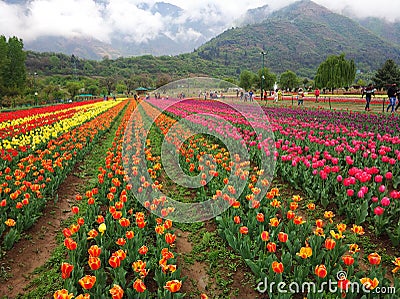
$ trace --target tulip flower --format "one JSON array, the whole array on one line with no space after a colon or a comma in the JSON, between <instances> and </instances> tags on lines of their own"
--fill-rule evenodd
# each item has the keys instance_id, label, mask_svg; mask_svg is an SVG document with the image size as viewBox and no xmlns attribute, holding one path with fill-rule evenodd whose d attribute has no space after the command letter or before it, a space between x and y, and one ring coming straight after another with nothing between
<instances>
[{"instance_id":1,"label":"tulip flower","mask_svg":"<svg viewBox=\"0 0 400 299\"><path fill-rule=\"evenodd\" d=\"M141 279L136 279L134 283L133 282L133 287L137 292L142 293L146 290L146 287L144 283Z\"/></svg>"},{"instance_id":2,"label":"tulip flower","mask_svg":"<svg viewBox=\"0 0 400 299\"><path fill-rule=\"evenodd\" d=\"M177 280L170 280L172 281L167 281L165 286L163 287L168 290L172 293L178 292L180 289L182 285L182 282Z\"/></svg>"},{"instance_id":3,"label":"tulip flower","mask_svg":"<svg viewBox=\"0 0 400 299\"><path fill-rule=\"evenodd\" d=\"M144 255L148 252L148 248L144 245L143 246L139 248L138 252L140 253L138 254Z\"/></svg>"},{"instance_id":4,"label":"tulip flower","mask_svg":"<svg viewBox=\"0 0 400 299\"><path fill-rule=\"evenodd\" d=\"M395 266L396 266L392 271L392 273L397 273L400 269L400 257L398 257L393 261L392 261Z\"/></svg>"},{"instance_id":5,"label":"tulip flower","mask_svg":"<svg viewBox=\"0 0 400 299\"><path fill-rule=\"evenodd\" d=\"M109 291L112 297L112 299L122 299L124 294L124 292L122 288L118 285L114 284L114 285Z\"/></svg>"},{"instance_id":6,"label":"tulip flower","mask_svg":"<svg viewBox=\"0 0 400 299\"><path fill-rule=\"evenodd\" d=\"M98 228L98 231L103 235L107 228L105 223L104 222L100 224Z\"/></svg>"},{"instance_id":7,"label":"tulip flower","mask_svg":"<svg viewBox=\"0 0 400 299\"><path fill-rule=\"evenodd\" d=\"M271 266L273 271L278 274L279 274L283 273L284 269L284 267L282 263L275 261L273 261Z\"/></svg>"},{"instance_id":8,"label":"tulip flower","mask_svg":"<svg viewBox=\"0 0 400 299\"><path fill-rule=\"evenodd\" d=\"M91 289L94 285L96 281L96 276L87 275L83 277L78 281L79 283L82 287L83 288L87 290Z\"/></svg>"},{"instance_id":9,"label":"tulip flower","mask_svg":"<svg viewBox=\"0 0 400 299\"><path fill-rule=\"evenodd\" d=\"M273 242L269 242L266 246L267 250L272 253L276 252L276 244Z\"/></svg>"},{"instance_id":10,"label":"tulip flower","mask_svg":"<svg viewBox=\"0 0 400 299\"><path fill-rule=\"evenodd\" d=\"M58 290L54 293L53 298L56 299L71 299L75 296L73 294L68 292L68 290L64 289L60 290Z\"/></svg>"},{"instance_id":11,"label":"tulip flower","mask_svg":"<svg viewBox=\"0 0 400 299\"><path fill-rule=\"evenodd\" d=\"M240 226L239 232L243 235L248 234L248 228L246 226L242 226L241 228Z\"/></svg>"},{"instance_id":12,"label":"tulip flower","mask_svg":"<svg viewBox=\"0 0 400 299\"><path fill-rule=\"evenodd\" d=\"M165 240L169 245L170 243L170 245L174 243L176 239L176 235L175 234L167 233L165 235Z\"/></svg>"},{"instance_id":13,"label":"tulip flower","mask_svg":"<svg viewBox=\"0 0 400 299\"><path fill-rule=\"evenodd\" d=\"M327 270L325 265L317 265L315 268L315 273L318 277L323 278L325 278L327 274Z\"/></svg>"},{"instance_id":14,"label":"tulip flower","mask_svg":"<svg viewBox=\"0 0 400 299\"><path fill-rule=\"evenodd\" d=\"M333 250L335 247L336 243L333 239L329 238L328 237L325 241L325 248L328 250Z\"/></svg>"},{"instance_id":15,"label":"tulip flower","mask_svg":"<svg viewBox=\"0 0 400 299\"><path fill-rule=\"evenodd\" d=\"M367 277L364 277L360 279L361 284L362 284L364 289L368 290L372 290L376 288L379 284L379 282L377 278L374 278L373 280Z\"/></svg>"},{"instance_id":16,"label":"tulip flower","mask_svg":"<svg viewBox=\"0 0 400 299\"><path fill-rule=\"evenodd\" d=\"M263 231L261 234L261 239L265 242L269 240L270 236L269 237L269 232L267 231Z\"/></svg>"},{"instance_id":17,"label":"tulip flower","mask_svg":"<svg viewBox=\"0 0 400 299\"><path fill-rule=\"evenodd\" d=\"M342 259L345 265L347 266L351 266L354 262L354 260L355 260L353 256L349 255L345 255L341 257L343 258Z\"/></svg>"},{"instance_id":18,"label":"tulip flower","mask_svg":"<svg viewBox=\"0 0 400 299\"><path fill-rule=\"evenodd\" d=\"M377 253L372 253L368 255L368 259L370 264L373 265L379 265L381 261L381 256Z\"/></svg>"},{"instance_id":19,"label":"tulip flower","mask_svg":"<svg viewBox=\"0 0 400 299\"><path fill-rule=\"evenodd\" d=\"M74 266L68 263L64 262L62 263L61 264L61 269L62 275L62 279L66 279L70 277L70 275L74 268Z\"/></svg>"},{"instance_id":20,"label":"tulip flower","mask_svg":"<svg viewBox=\"0 0 400 299\"><path fill-rule=\"evenodd\" d=\"M91 256L89 256L88 262L89 266L91 269L92 270L97 270L99 269L101 265L101 261L100 258Z\"/></svg>"}]
</instances>

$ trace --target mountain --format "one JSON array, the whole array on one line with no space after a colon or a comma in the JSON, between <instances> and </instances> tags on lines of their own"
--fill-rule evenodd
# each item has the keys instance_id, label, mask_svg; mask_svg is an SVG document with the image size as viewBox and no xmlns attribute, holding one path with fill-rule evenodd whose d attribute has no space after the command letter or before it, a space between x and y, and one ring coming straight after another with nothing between
<instances>
[{"instance_id":1,"label":"mountain","mask_svg":"<svg viewBox=\"0 0 400 299\"><path fill-rule=\"evenodd\" d=\"M388 40L377 35L370 29L366 29L357 21L343 15L337 14L309 0L302 0L272 13L267 6L247 12L247 24L232 28L227 30L185 54L157 56L154 52L151 42L141 44L139 50L153 54L143 56L125 57L130 48L123 38L117 39L109 46L102 44L95 40L76 40L75 45L66 40L56 44L65 54L67 49L79 57L96 54L104 59L87 61L80 58L76 64L78 75L109 75L113 73L125 77L142 73L151 76L166 74L176 77L195 75L204 75L222 77L236 77L243 69L258 71L262 66L262 51L266 52L264 64L277 75L289 69L303 77L314 78L317 67L330 55L338 55L345 53L347 59L354 59L357 68L362 72L374 71L382 66L386 60L391 59L400 65L400 48L395 39ZM71 74L70 56L56 58L54 53L40 55L30 52L26 63L32 72L40 71L44 74ZM180 49L184 47L184 42L170 42L175 36L169 37L173 33L164 32L157 46L159 53L167 53L165 47ZM162 14L179 16L182 12L178 7L160 3L145 9L153 9ZM192 20L190 24L185 26L198 30L202 25ZM107 59L118 55L118 60ZM61 69L53 63L59 61ZM46 44L42 39L38 46Z\"/></svg>"},{"instance_id":2,"label":"mountain","mask_svg":"<svg viewBox=\"0 0 400 299\"><path fill-rule=\"evenodd\" d=\"M216 20L209 22L208 18L193 19L186 17L183 9L175 5L164 2L157 2L150 4L142 2L136 5L139 11L143 12L147 12L162 23L163 27L161 31L155 33L148 29L147 32L142 32L143 36L147 34L149 38L136 39L134 34L129 35L125 32L121 32L117 30L111 34L109 43L99 41L93 38L67 38L55 35L42 37L35 40L30 40L24 41L25 49L35 51L60 52L71 55L77 55L87 59L99 60L106 56L113 59L122 56L132 56L145 55L149 54L158 56L163 55L174 55L191 52L193 49L198 47L216 35L216 27L218 33L223 31L224 26L224 22ZM5 2L23 5L28 3L30 0L8 0ZM108 1L100 0L94 0L98 4L106 5ZM133 15L134 18L141 18L141 15Z\"/></svg>"},{"instance_id":3,"label":"mountain","mask_svg":"<svg viewBox=\"0 0 400 299\"><path fill-rule=\"evenodd\" d=\"M308 0L303 0L292 4L272 14L263 22L227 30L197 49L197 54L204 59L243 69L250 69L255 71L261 67L262 56L261 51L266 52L265 59L265 66L278 73L290 70L304 76L310 76L310 70L315 71L319 64L325 60L330 55L338 55L345 52L347 59L353 59L358 67L363 71L367 71L380 68L387 59L392 59L400 63L400 46L390 42L376 35L348 17L334 13L322 6Z\"/></svg>"},{"instance_id":4,"label":"mountain","mask_svg":"<svg viewBox=\"0 0 400 299\"><path fill-rule=\"evenodd\" d=\"M373 17L371 18L366 18L357 20L360 25L366 28L375 34L381 37L398 45L400 45L400 21L394 22L389 22L385 20L380 18Z\"/></svg>"}]
</instances>

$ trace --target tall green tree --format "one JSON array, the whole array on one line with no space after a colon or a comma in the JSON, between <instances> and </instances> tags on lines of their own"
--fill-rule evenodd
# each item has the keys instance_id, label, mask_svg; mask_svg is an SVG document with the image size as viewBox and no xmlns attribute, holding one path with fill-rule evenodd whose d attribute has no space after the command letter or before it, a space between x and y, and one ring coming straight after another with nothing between
<instances>
[{"instance_id":1,"label":"tall green tree","mask_svg":"<svg viewBox=\"0 0 400 299\"><path fill-rule=\"evenodd\" d=\"M378 69L375 75L372 80L374 81L377 88L381 88L386 87L394 83L395 83L400 86L400 69L393 60L389 59L383 64L382 68Z\"/></svg>"},{"instance_id":2,"label":"tall green tree","mask_svg":"<svg viewBox=\"0 0 400 299\"><path fill-rule=\"evenodd\" d=\"M246 70L243 70L240 75L239 84L239 86L246 90L248 90L252 87L254 80L255 74L250 71Z\"/></svg>"},{"instance_id":3,"label":"tall green tree","mask_svg":"<svg viewBox=\"0 0 400 299\"><path fill-rule=\"evenodd\" d=\"M24 91L26 83L26 68L25 66L26 54L23 50L23 44L22 40L15 37L10 37L7 42L5 37L1 35L0 40L0 95L4 96L5 95L12 96L21 95Z\"/></svg>"},{"instance_id":4,"label":"tall green tree","mask_svg":"<svg viewBox=\"0 0 400 299\"><path fill-rule=\"evenodd\" d=\"M287 70L287 71L281 74L279 82L280 87L281 87L286 90L287 89L293 90L293 88L294 90L297 86L298 88L299 80L297 76L293 71Z\"/></svg>"},{"instance_id":5,"label":"tall green tree","mask_svg":"<svg viewBox=\"0 0 400 299\"><path fill-rule=\"evenodd\" d=\"M261 82L262 76L264 76L263 83L263 89L266 90L272 90L274 85L277 80L277 78L276 74L272 73L268 68L263 68L265 69L261 69L258 71L257 84L258 87L261 88Z\"/></svg>"},{"instance_id":6,"label":"tall green tree","mask_svg":"<svg viewBox=\"0 0 400 299\"><path fill-rule=\"evenodd\" d=\"M328 57L326 61L322 62L318 68L315 80L316 87L323 88L327 88L333 91L335 88L346 87L351 86L354 81L356 73L355 65L353 60L345 60L345 54L342 54L338 56L333 55Z\"/></svg>"}]
</instances>

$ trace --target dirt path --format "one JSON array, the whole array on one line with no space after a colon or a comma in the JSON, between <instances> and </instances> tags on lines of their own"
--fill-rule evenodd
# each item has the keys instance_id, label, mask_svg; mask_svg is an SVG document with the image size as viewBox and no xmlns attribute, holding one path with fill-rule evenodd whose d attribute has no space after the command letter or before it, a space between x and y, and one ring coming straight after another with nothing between
<instances>
[{"instance_id":1,"label":"dirt path","mask_svg":"<svg viewBox=\"0 0 400 299\"><path fill-rule=\"evenodd\" d=\"M63 229L63 221L71 216L71 207L80 186L84 184L85 180L77 176L79 173L79 165L77 164L74 169L61 185L53 198L57 199L57 202L51 200L48 202L43 214L39 219L34 226L29 229L26 233L0 261L0 267L6 271L0 278L0 297L7 296L11 299L25 293L27 285L36 277L32 272L38 267L44 265L51 255L53 251L57 246L56 237L59 232ZM8 276L5 280L3 276Z\"/></svg>"}]
</instances>

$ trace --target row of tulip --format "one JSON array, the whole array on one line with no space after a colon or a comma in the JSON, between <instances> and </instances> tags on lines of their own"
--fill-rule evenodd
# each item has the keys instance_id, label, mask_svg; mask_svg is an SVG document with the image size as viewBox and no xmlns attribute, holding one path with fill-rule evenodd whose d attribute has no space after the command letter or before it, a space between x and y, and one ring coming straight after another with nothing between
<instances>
[{"instance_id":1,"label":"row of tulip","mask_svg":"<svg viewBox=\"0 0 400 299\"><path fill-rule=\"evenodd\" d=\"M49 140L57 137L66 132L70 131L73 127L78 126L102 113L117 103L115 102L89 102L84 105L81 104L69 106L64 109L56 110L48 106L49 112L43 111L39 114L34 114L20 118L15 118L8 121L4 121L0 123L0 133L1 139L0 146L1 170L8 166L20 158L30 154L35 150L43 147ZM63 106L57 106L59 109Z\"/></svg>"},{"instance_id":2,"label":"row of tulip","mask_svg":"<svg viewBox=\"0 0 400 299\"><path fill-rule=\"evenodd\" d=\"M298 207L303 206L301 196L296 196L288 200L279 198L279 190L273 189L260 201L253 200L260 191L252 185L257 176L253 174L248 185L240 195L233 192L229 195L233 208L218 218L220 234L224 236L231 247L240 252L250 267L260 279L261 286L260 291L268 293L270 297L291 298L291 292L279 293L276 287L280 283L300 287L297 293L305 292L300 288L308 283L308 287L312 286L317 287L319 292L309 291L308 298L321 298L321 296L328 296L333 292L340 296L347 296L347 298L358 298L363 295L367 298L375 298L380 290L399 290L400 282L395 276L393 286L392 282L386 278L387 270L380 265L381 257L375 253L368 256L370 267L359 267L363 263L360 259L360 249L358 244L345 244L344 237L348 234L353 234L353 239L359 240L364 233L363 227L353 223L350 230L345 223L334 223L334 214L331 210L324 213L325 220L318 219L314 222L306 218ZM196 111L196 103L191 103L187 106L183 105L168 109L169 113L174 113L178 117L190 113L209 109L210 103ZM392 260L395 266L393 273L397 272L400 268L400 258ZM306 205L310 216L315 208L315 204L311 202ZM322 288L334 284L334 289ZM233 114L225 109L222 113ZM282 147L277 143L278 153ZM213 106L213 112L220 112ZM212 184L206 186L212 189ZM219 190L213 190L217 195ZM155 105L160 105L156 102L151 103ZM290 177L289 173L285 174Z\"/></svg>"},{"instance_id":3,"label":"row of tulip","mask_svg":"<svg viewBox=\"0 0 400 299\"><path fill-rule=\"evenodd\" d=\"M400 192L396 190L400 184L400 161L399 136L390 133L395 126L391 119L357 113L294 110L285 108L268 109L264 110L270 121L270 127L275 137L276 174L286 179L295 187L301 189L325 207L332 203L336 205L339 214L345 214L348 219L354 219L358 225L367 221L374 225L376 235L387 233L395 246L400 241ZM245 143L249 145L251 150L265 148L265 144L251 130L249 124L269 127L262 118L266 115L248 114L245 119L236 112L228 109L217 102L191 101L173 105L167 110L181 118L200 111L214 114L224 118L236 126ZM224 127L222 120L216 119L205 124L209 130L217 131ZM151 102L163 108L167 102Z\"/></svg>"},{"instance_id":4,"label":"row of tulip","mask_svg":"<svg viewBox=\"0 0 400 299\"><path fill-rule=\"evenodd\" d=\"M74 119L69 122L76 128L48 140L45 148L32 151L28 156L20 158L13 167L6 167L0 174L0 234L1 246L6 249L10 249L23 231L30 227L40 215L42 210L46 203L46 197L54 192L72 169L76 162L84 156L103 133L107 131L126 103L121 102L115 106L107 106L107 109L99 108L103 113L90 120L91 116L98 115L92 109L88 111L88 115L78 120L79 126L74 126Z\"/></svg>"},{"instance_id":5,"label":"row of tulip","mask_svg":"<svg viewBox=\"0 0 400 299\"><path fill-rule=\"evenodd\" d=\"M108 298L119 299L124 297L129 298L182 298L183 294L179 293L182 283L180 272L176 265L176 254L173 250L176 236L173 232L172 221L160 219L144 209L133 196L152 188L161 188L161 185L151 184L142 177L132 177L132 184L126 177L128 171L124 169L124 160L132 160L131 171L135 172L138 164L134 155L123 154L124 145L130 148L139 155L146 155L144 151L145 145L141 141L141 136L146 133L143 128L146 119L141 112L131 116L138 104L134 101L130 101L129 105L123 116L115 135L114 141L108 151L104 160L104 167L99 168L98 181L94 188L86 191L84 195L77 195L76 199L80 201L84 199L88 202L71 208L77 215L77 222L64 229L64 243L68 251L68 259L61 264L61 274L64 281L64 288L54 293L54 298ZM136 187L135 181L140 182L140 187ZM157 287L153 286L155 280Z\"/></svg>"}]
</instances>

